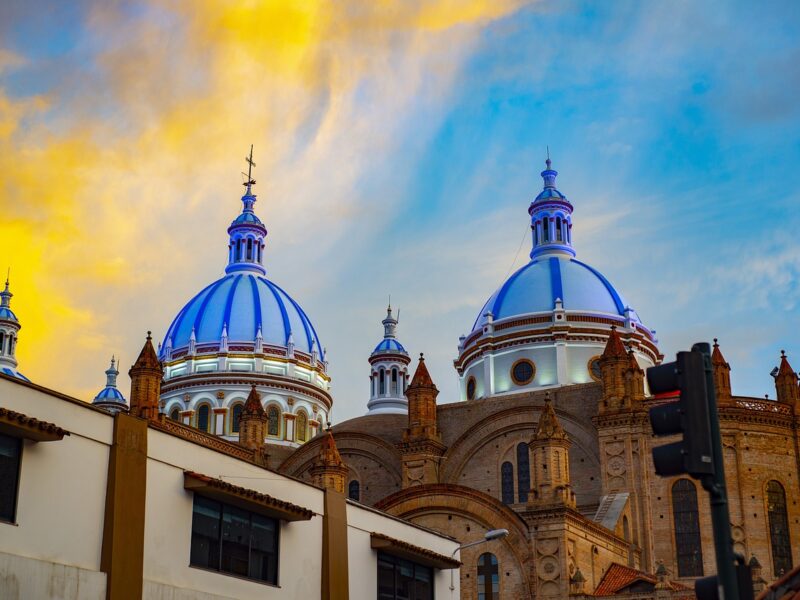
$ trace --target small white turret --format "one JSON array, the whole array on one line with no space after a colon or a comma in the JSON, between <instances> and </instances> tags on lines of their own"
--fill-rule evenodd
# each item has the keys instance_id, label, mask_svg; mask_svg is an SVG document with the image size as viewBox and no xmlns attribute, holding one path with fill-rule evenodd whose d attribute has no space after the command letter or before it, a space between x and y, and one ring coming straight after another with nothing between
<instances>
[{"instance_id":1,"label":"small white turret","mask_svg":"<svg viewBox=\"0 0 800 600\"><path fill-rule=\"evenodd\" d=\"M387 316L382 322L384 329L384 338L376 347L370 356L369 361L371 366L370 383L370 399L368 403L369 413L393 413L406 414L408 405L405 393L409 378L408 369L410 358L405 349L396 338L396 332L399 319L393 316L391 304L387 309Z\"/></svg>"}]
</instances>

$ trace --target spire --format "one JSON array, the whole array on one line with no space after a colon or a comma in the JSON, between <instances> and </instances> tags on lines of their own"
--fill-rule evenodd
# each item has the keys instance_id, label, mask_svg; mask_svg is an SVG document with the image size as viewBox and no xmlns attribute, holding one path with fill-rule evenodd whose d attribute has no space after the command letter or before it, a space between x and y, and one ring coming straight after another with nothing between
<instances>
[{"instance_id":1,"label":"spire","mask_svg":"<svg viewBox=\"0 0 800 600\"><path fill-rule=\"evenodd\" d=\"M257 199L251 188L257 183L252 178L252 169L255 165L253 158L253 148L251 144L250 154L245 159L248 164L248 171L246 175L246 180L243 184L247 190L241 199L243 204L242 213L233 221L228 229L230 238L228 264L225 269L225 273L246 272L252 272L263 276L266 272L262 264L262 255L264 247L264 240L267 235L267 229L255 214L254 207Z\"/></svg>"},{"instance_id":2,"label":"spire","mask_svg":"<svg viewBox=\"0 0 800 600\"><path fill-rule=\"evenodd\" d=\"M106 385L94 398L92 404L114 414L121 411L128 412L128 405L123 395L117 388L117 377L119 373L115 357L112 355L109 368L105 371L106 377Z\"/></svg>"},{"instance_id":3,"label":"spire","mask_svg":"<svg viewBox=\"0 0 800 600\"><path fill-rule=\"evenodd\" d=\"M605 358L618 358L625 357L627 354L625 347L617 330L616 326L612 326L602 357Z\"/></svg>"},{"instance_id":4,"label":"spire","mask_svg":"<svg viewBox=\"0 0 800 600\"><path fill-rule=\"evenodd\" d=\"M243 416L245 415L252 416L250 415L260 416L266 414L261 403L260 396L256 389L256 385L252 385L251 389L248 395L243 408Z\"/></svg>"},{"instance_id":5,"label":"spire","mask_svg":"<svg viewBox=\"0 0 800 600\"><path fill-rule=\"evenodd\" d=\"M433 382L425 365L424 354L420 353L418 366L408 390L409 391L413 389L425 388L431 390L435 390L438 395L438 390Z\"/></svg>"},{"instance_id":6,"label":"spire","mask_svg":"<svg viewBox=\"0 0 800 600\"><path fill-rule=\"evenodd\" d=\"M267 416L261 402L260 396L253 384L245 402L239 422L239 443L244 446L253 450L261 449L264 445L264 441L266 436Z\"/></svg>"},{"instance_id":7,"label":"spire","mask_svg":"<svg viewBox=\"0 0 800 600\"><path fill-rule=\"evenodd\" d=\"M718 339L714 338L713 349L711 359L715 389L718 400L723 401L731 398L732 394L730 378L730 366L727 362L722 354L718 343Z\"/></svg>"},{"instance_id":8,"label":"spire","mask_svg":"<svg viewBox=\"0 0 800 600\"><path fill-rule=\"evenodd\" d=\"M131 379L130 407L131 415L153 420L158 419L161 384L163 374L161 366L152 343L151 331L148 331L145 343L136 361L129 371L129 375Z\"/></svg>"},{"instance_id":9,"label":"spire","mask_svg":"<svg viewBox=\"0 0 800 600\"><path fill-rule=\"evenodd\" d=\"M567 439L567 435L561 425L553 408L551 399L548 392L545 397L545 405L540 417L536 432L534 436L534 440Z\"/></svg>"},{"instance_id":10,"label":"spire","mask_svg":"<svg viewBox=\"0 0 800 600\"><path fill-rule=\"evenodd\" d=\"M321 438L318 454L310 470L314 484L325 489L329 489L343 494L345 489L345 482L348 472L347 466L342 459L336 445L332 431L329 426Z\"/></svg>"},{"instance_id":11,"label":"spire","mask_svg":"<svg viewBox=\"0 0 800 600\"><path fill-rule=\"evenodd\" d=\"M391 304L389 303L387 310L387 314L386 318L382 322L384 329L384 339L394 339L396 336L396 328L398 323L397 319L393 317Z\"/></svg>"},{"instance_id":12,"label":"spire","mask_svg":"<svg viewBox=\"0 0 800 600\"><path fill-rule=\"evenodd\" d=\"M572 222L572 206L565 196L556 187L557 170L553 170L548 148L546 163L546 169L540 173L543 180L543 189L527 209L531 219L533 245L530 257L534 259L541 255L550 254L558 255L575 256L571 238Z\"/></svg>"},{"instance_id":13,"label":"spire","mask_svg":"<svg viewBox=\"0 0 800 600\"><path fill-rule=\"evenodd\" d=\"M5 287L3 291L4 292L0 292L0 307L8 309L10 306L10 300L13 296L9 288L9 283L10 269L5 282Z\"/></svg>"},{"instance_id":14,"label":"spire","mask_svg":"<svg viewBox=\"0 0 800 600\"><path fill-rule=\"evenodd\" d=\"M800 409L800 388L798 388L798 377L789 363L785 351L781 350L781 360L775 380L777 399L780 402L790 404Z\"/></svg>"},{"instance_id":15,"label":"spire","mask_svg":"<svg viewBox=\"0 0 800 600\"><path fill-rule=\"evenodd\" d=\"M105 372L107 379L106 387L117 388L116 380L119 373L118 369L116 368L115 359L114 355L112 355L110 366Z\"/></svg>"}]
</instances>

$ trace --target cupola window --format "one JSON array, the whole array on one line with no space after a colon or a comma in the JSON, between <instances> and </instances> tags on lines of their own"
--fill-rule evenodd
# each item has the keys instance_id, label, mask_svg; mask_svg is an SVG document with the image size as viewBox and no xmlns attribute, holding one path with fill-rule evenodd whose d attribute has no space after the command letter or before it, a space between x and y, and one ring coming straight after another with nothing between
<instances>
[{"instance_id":1,"label":"cupola window","mask_svg":"<svg viewBox=\"0 0 800 600\"><path fill-rule=\"evenodd\" d=\"M392 368L392 373L391 392L394 397L398 394L398 373L396 368Z\"/></svg>"},{"instance_id":2,"label":"cupola window","mask_svg":"<svg viewBox=\"0 0 800 600\"><path fill-rule=\"evenodd\" d=\"M268 408L267 413L267 431L268 435L273 436L279 436L280 410L275 406L273 405Z\"/></svg>"},{"instance_id":3,"label":"cupola window","mask_svg":"<svg viewBox=\"0 0 800 600\"><path fill-rule=\"evenodd\" d=\"M250 238L248 238L247 243L247 260L252 260L253 254L253 240Z\"/></svg>"},{"instance_id":4,"label":"cupola window","mask_svg":"<svg viewBox=\"0 0 800 600\"><path fill-rule=\"evenodd\" d=\"M511 369L511 376L515 384L520 385L526 385L534 379L535 373L535 367L534 363L526 359L521 359L514 363Z\"/></svg>"},{"instance_id":5,"label":"cupola window","mask_svg":"<svg viewBox=\"0 0 800 600\"><path fill-rule=\"evenodd\" d=\"M379 391L380 395L385 395L386 386L385 377L385 372L383 368L381 368L379 372Z\"/></svg>"},{"instance_id":6,"label":"cupola window","mask_svg":"<svg viewBox=\"0 0 800 600\"><path fill-rule=\"evenodd\" d=\"M4 332L0 332L0 354L4 354L5 352L5 334Z\"/></svg>"},{"instance_id":7,"label":"cupola window","mask_svg":"<svg viewBox=\"0 0 800 600\"><path fill-rule=\"evenodd\" d=\"M556 220L556 231L557 241L563 241L562 226L562 221L561 217L557 217Z\"/></svg>"},{"instance_id":8,"label":"cupola window","mask_svg":"<svg viewBox=\"0 0 800 600\"><path fill-rule=\"evenodd\" d=\"M299 412L297 416L296 423L296 440L300 442L305 442L307 438L307 415L303 412Z\"/></svg>"},{"instance_id":9,"label":"cupola window","mask_svg":"<svg viewBox=\"0 0 800 600\"><path fill-rule=\"evenodd\" d=\"M210 416L210 410L209 406L204 404L198 409L197 418L197 428L203 431L207 432L209 428Z\"/></svg>"},{"instance_id":10,"label":"cupola window","mask_svg":"<svg viewBox=\"0 0 800 600\"><path fill-rule=\"evenodd\" d=\"M546 244L550 241L549 228L549 221L548 217L544 217L542 224L543 230L543 240Z\"/></svg>"}]
</instances>

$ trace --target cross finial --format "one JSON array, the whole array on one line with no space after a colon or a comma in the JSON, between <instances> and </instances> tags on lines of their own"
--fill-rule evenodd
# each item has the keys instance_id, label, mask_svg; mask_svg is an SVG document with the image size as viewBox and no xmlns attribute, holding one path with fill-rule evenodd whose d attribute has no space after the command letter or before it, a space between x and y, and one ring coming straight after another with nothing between
<instances>
[{"instance_id":1,"label":"cross finial","mask_svg":"<svg viewBox=\"0 0 800 600\"><path fill-rule=\"evenodd\" d=\"M547 156L546 161L546 165L549 170L551 166L551 162L549 150L549 145L547 145L546 148Z\"/></svg>"},{"instance_id":2,"label":"cross finial","mask_svg":"<svg viewBox=\"0 0 800 600\"><path fill-rule=\"evenodd\" d=\"M248 188L248 189L257 182L252 179L252 168L256 166L255 162L253 160L253 146L251 143L251 147L249 156L244 157L248 165L247 181L243 185Z\"/></svg>"}]
</instances>

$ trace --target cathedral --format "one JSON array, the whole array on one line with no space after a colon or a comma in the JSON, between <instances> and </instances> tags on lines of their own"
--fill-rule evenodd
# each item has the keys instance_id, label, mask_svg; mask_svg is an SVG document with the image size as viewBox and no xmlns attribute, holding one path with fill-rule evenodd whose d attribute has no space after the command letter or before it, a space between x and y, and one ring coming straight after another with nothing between
<instances>
[{"instance_id":1,"label":"cathedral","mask_svg":"<svg viewBox=\"0 0 800 600\"><path fill-rule=\"evenodd\" d=\"M255 213L254 181L248 178L240 214L230 223L225 273L182 305L155 349L150 335L131 373L136 374L129 404L116 385L117 365L112 357L105 386L92 401L96 406L213 434L255 452L268 469L347 494L350 499L452 537L465 545L482 539L487 530L507 529L507 537L461 550L461 598L473 600L585 597L692 598L693 580L716 572L710 513L706 492L689 476L662 478L655 474L650 452L654 444L647 410L671 399L649 394L644 370L663 361L656 336L622 295L596 268L578 258L573 239L573 205L556 186L557 173L547 158L542 190L528 206L532 238L530 260L490 295L459 344L453 364L460 397L441 398L422 355L413 359L398 338L398 319L389 305L377 345L364 353L370 389L363 416L328 426L332 404L327 354L308 315L285 290L266 278L262 259L268 229ZM729 366L716 339L712 357L735 547L752 564L757 592L800 564L800 386L785 354L774 372L777 400L737 396L731 388ZM7 282L0 309L0 369L19 378L13 349L20 326L9 305L11 295Z\"/></svg>"}]
</instances>

